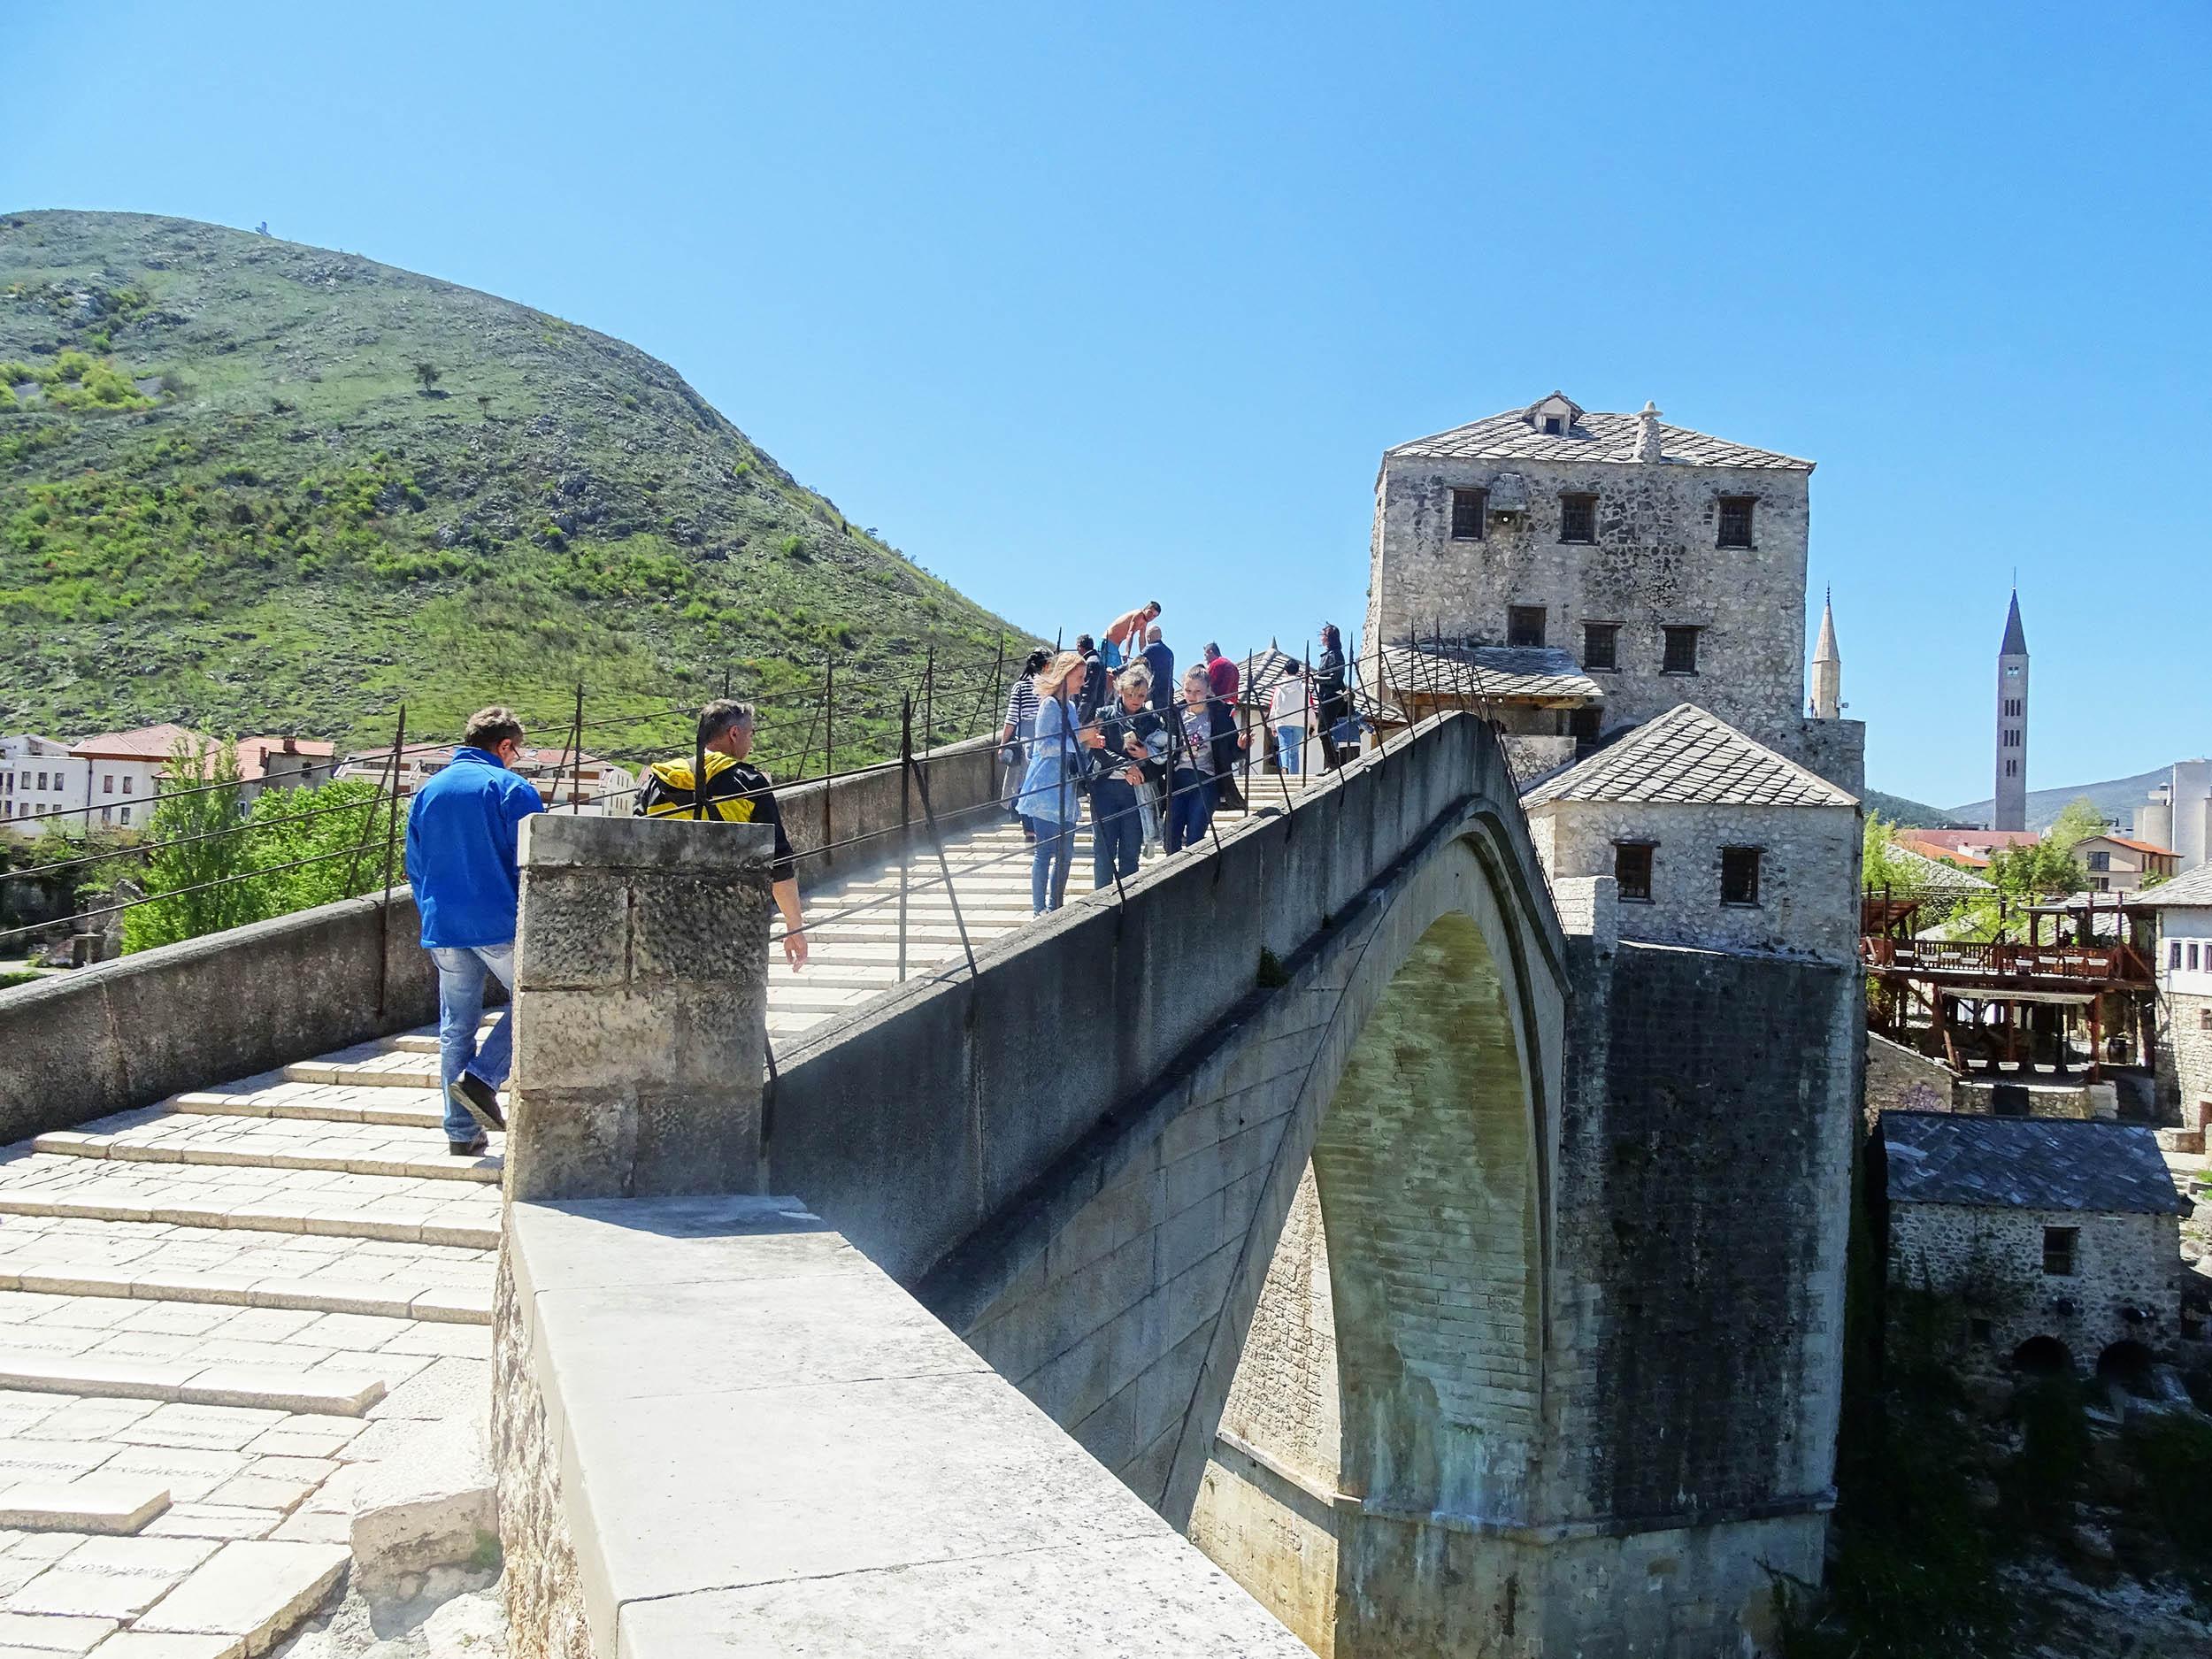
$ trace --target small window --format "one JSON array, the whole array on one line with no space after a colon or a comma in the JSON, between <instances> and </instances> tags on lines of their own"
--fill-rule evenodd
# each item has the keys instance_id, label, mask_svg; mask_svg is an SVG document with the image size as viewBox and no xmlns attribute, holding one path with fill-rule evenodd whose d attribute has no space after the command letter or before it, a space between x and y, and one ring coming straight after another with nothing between
<instances>
[{"instance_id":1,"label":"small window","mask_svg":"<svg viewBox=\"0 0 2212 1659\"><path fill-rule=\"evenodd\" d=\"M2212 1008L2200 1010L2200 1031L2212 1033Z\"/></svg>"},{"instance_id":2,"label":"small window","mask_svg":"<svg viewBox=\"0 0 2212 1659\"><path fill-rule=\"evenodd\" d=\"M1619 899L1625 902L1647 902L1651 901L1655 847L1651 843L1616 842L1616 877Z\"/></svg>"},{"instance_id":3,"label":"small window","mask_svg":"<svg viewBox=\"0 0 2212 1659\"><path fill-rule=\"evenodd\" d=\"M1589 494L1563 494L1560 496L1561 525L1559 539L1562 542L1585 543L1594 542L1596 495Z\"/></svg>"},{"instance_id":4,"label":"small window","mask_svg":"<svg viewBox=\"0 0 2212 1659\"><path fill-rule=\"evenodd\" d=\"M1993 1321L1984 1317L1970 1318L1970 1331L1972 1340L1978 1344L1988 1344L1993 1339Z\"/></svg>"},{"instance_id":5,"label":"small window","mask_svg":"<svg viewBox=\"0 0 2212 1659\"><path fill-rule=\"evenodd\" d=\"M1723 848L1721 854L1721 902L1729 905L1756 906L1759 902L1761 850L1754 848Z\"/></svg>"},{"instance_id":6,"label":"small window","mask_svg":"<svg viewBox=\"0 0 2212 1659\"><path fill-rule=\"evenodd\" d=\"M1546 642L1546 608L1541 606L1514 605L1508 608L1508 645L1524 647L1542 647Z\"/></svg>"},{"instance_id":7,"label":"small window","mask_svg":"<svg viewBox=\"0 0 2212 1659\"><path fill-rule=\"evenodd\" d=\"M1542 428L1545 435L1563 435L1563 427L1562 418L1555 416L1543 417Z\"/></svg>"},{"instance_id":8,"label":"small window","mask_svg":"<svg viewBox=\"0 0 2212 1659\"><path fill-rule=\"evenodd\" d=\"M127 805L120 809L120 822L126 826L131 823L132 808Z\"/></svg>"},{"instance_id":9,"label":"small window","mask_svg":"<svg viewBox=\"0 0 2212 1659\"><path fill-rule=\"evenodd\" d=\"M2089 854L2088 867L2090 871L2098 872L2108 872L2110 868L2110 854L2105 850Z\"/></svg>"},{"instance_id":10,"label":"small window","mask_svg":"<svg viewBox=\"0 0 2212 1659\"><path fill-rule=\"evenodd\" d=\"M1586 623L1583 627L1583 666L1585 670L1617 671L1617 640L1621 625L1609 623Z\"/></svg>"},{"instance_id":11,"label":"small window","mask_svg":"<svg viewBox=\"0 0 2212 1659\"><path fill-rule=\"evenodd\" d=\"M2192 972L2197 971L2200 965L2199 945L2193 941L2187 947L2187 969Z\"/></svg>"},{"instance_id":12,"label":"small window","mask_svg":"<svg viewBox=\"0 0 2212 1659\"><path fill-rule=\"evenodd\" d=\"M127 795L133 793L134 779L128 775L125 775L122 780L122 793Z\"/></svg>"},{"instance_id":13,"label":"small window","mask_svg":"<svg viewBox=\"0 0 2212 1659\"><path fill-rule=\"evenodd\" d=\"M2071 1227L2046 1227L2043 1231L2043 1272L2047 1277L2073 1277L2076 1270L2076 1249L2079 1229Z\"/></svg>"},{"instance_id":14,"label":"small window","mask_svg":"<svg viewBox=\"0 0 2212 1659\"><path fill-rule=\"evenodd\" d=\"M2180 941L2170 941L2170 970L2178 971L2182 964L2182 946Z\"/></svg>"},{"instance_id":15,"label":"small window","mask_svg":"<svg viewBox=\"0 0 2212 1659\"><path fill-rule=\"evenodd\" d=\"M103 794L111 795L114 794L114 787L115 779L113 774L103 774Z\"/></svg>"},{"instance_id":16,"label":"small window","mask_svg":"<svg viewBox=\"0 0 2212 1659\"><path fill-rule=\"evenodd\" d=\"M1484 523L1486 502L1486 491L1479 488L1455 488L1451 491L1451 538L1456 540L1482 540L1484 535Z\"/></svg>"},{"instance_id":17,"label":"small window","mask_svg":"<svg viewBox=\"0 0 2212 1659\"><path fill-rule=\"evenodd\" d=\"M37 788L41 791L44 791L47 787L47 774L43 772L37 773Z\"/></svg>"},{"instance_id":18,"label":"small window","mask_svg":"<svg viewBox=\"0 0 2212 1659\"><path fill-rule=\"evenodd\" d=\"M1663 674L1695 675L1698 672L1698 650L1700 628L1695 626L1667 626L1663 629Z\"/></svg>"},{"instance_id":19,"label":"small window","mask_svg":"<svg viewBox=\"0 0 2212 1659\"><path fill-rule=\"evenodd\" d=\"M1753 520L1754 499L1747 496L1732 496L1720 498L1717 546L1725 549L1749 549L1753 547Z\"/></svg>"},{"instance_id":20,"label":"small window","mask_svg":"<svg viewBox=\"0 0 2212 1659\"><path fill-rule=\"evenodd\" d=\"M2110 891L2109 878L2106 876L2092 877L2092 890L2101 893Z\"/></svg>"}]
</instances>

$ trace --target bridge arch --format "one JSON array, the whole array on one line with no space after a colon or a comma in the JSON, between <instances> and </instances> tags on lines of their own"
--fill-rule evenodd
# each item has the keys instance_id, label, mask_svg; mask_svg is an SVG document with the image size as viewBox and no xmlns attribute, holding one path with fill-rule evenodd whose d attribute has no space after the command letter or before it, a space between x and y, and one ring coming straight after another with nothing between
<instances>
[{"instance_id":1,"label":"bridge arch","mask_svg":"<svg viewBox=\"0 0 2212 1659\"><path fill-rule=\"evenodd\" d=\"M1290 1189L1282 1209L1263 1202L1248 1240L1248 1261L1263 1264L1248 1313L1233 1304L1216 1333L1217 1361L1229 1379L1217 1407L1202 1383L1167 1495L1166 1512L1323 1654L1408 1639L1434 1614L1438 1575L1509 1586L1512 1562L1482 1536L1527 1521L1544 1463L1544 1339L1549 1289L1550 1171L1555 1161L1565 995L1544 906L1510 878L1517 825L1477 819L1407 872L1343 967L1335 1010L1275 1160Z\"/></svg>"}]
</instances>

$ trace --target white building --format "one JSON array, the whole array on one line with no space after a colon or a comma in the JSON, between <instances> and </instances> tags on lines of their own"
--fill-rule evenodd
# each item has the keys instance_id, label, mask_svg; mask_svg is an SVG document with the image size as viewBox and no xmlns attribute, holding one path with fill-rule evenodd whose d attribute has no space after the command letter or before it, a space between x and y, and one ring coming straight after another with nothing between
<instances>
[{"instance_id":1,"label":"white building","mask_svg":"<svg viewBox=\"0 0 2212 1659\"><path fill-rule=\"evenodd\" d=\"M58 816L87 806L87 763L73 760L68 744L33 733L0 735L0 827L28 838L53 827L75 835L82 833L85 815L79 810L70 816Z\"/></svg>"},{"instance_id":2,"label":"white building","mask_svg":"<svg viewBox=\"0 0 2212 1659\"><path fill-rule=\"evenodd\" d=\"M571 810L586 816L623 816L632 811L638 779L634 771L583 751L572 762L565 747L524 747L515 770L536 787L548 809ZM401 757L398 786L403 795L410 795L449 764L454 751L450 745L410 747ZM336 769L336 777L388 784L392 751L388 748L353 754Z\"/></svg>"},{"instance_id":3,"label":"white building","mask_svg":"<svg viewBox=\"0 0 2212 1659\"><path fill-rule=\"evenodd\" d=\"M2136 809L2133 826L2135 836L2178 853L2182 872L2200 868L2212 855L2212 760L2199 758L2174 763L2168 780L2152 787L2149 801Z\"/></svg>"},{"instance_id":4,"label":"white building","mask_svg":"<svg viewBox=\"0 0 2212 1659\"><path fill-rule=\"evenodd\" d=\"M2157 922L2154 964L2158 987L2156 1063L2158 1083L2163 1102L2177 1109L2184 1129L2212 1127L2212 865L2203 865L2179 877L2130 896L2131 908L2153 911Z\"/></svg>"},{"instance_id":5,"label":"white building","mask_svg":"<svg viewBox=\"0 0 2212 1659\"><path fill-rule=\"evenodd\" d=\"M71 747L70 755L85 772L86 803L96 810L90 816L105 827L142 827L150 818L161 776L179 743L203 747L210 740L172 722L132 730L105 733L84 739Z\"/></svg>"}]
</instances>

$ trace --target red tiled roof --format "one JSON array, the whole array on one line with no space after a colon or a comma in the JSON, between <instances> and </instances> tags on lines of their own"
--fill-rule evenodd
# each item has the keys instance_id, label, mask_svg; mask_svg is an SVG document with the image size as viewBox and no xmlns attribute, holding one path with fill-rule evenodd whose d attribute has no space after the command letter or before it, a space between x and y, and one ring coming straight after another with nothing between
<instances>
[{"instance_id":1,"label":"red tiled roof","mask_svg":"<svg viewBox=\"0 0 2212 1659\"><path fill-rule=\"evenodd\" d=\"M1940 829L1901 827L1896 832L1898 837L1949 849L1977 849L1985 851L1990 849L2032 844L2040 841L2041 837L2034 832L1977 829Z\"/></svg>"},{"instance_id":2,"label":"red tiled roof","mask_svg":"<svg viewBox=\"0 0 2212 1659\"><path fill-rule=\"evenodd\" d=\"M2118 834L2108 834L2101 838L2093 837L2088 839L2103 839L2129 849L2154 856L2171 857L2178 856L2176 850Z\"/></svg>"},{"instance_id":3,"label":"red tiled roof","mask_svg":"<svg viewBox=\"0 0 2212 1659\"><path fill-rule=\"evenodd\" d=\"M174 723L165 723L133 730L111 733L81 740L71 747L70 753L76 757L166 760L179 742L204 744L208 739Z\"/></svg>"}]
</instances>

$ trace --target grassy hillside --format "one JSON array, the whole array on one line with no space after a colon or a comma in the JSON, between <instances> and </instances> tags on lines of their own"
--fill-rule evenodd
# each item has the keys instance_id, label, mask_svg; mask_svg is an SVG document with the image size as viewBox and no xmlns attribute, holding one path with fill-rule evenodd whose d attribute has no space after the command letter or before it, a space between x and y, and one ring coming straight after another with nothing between
<instances>
[{"instance_id":1,"label":"grassy hillside","mask_svg":"<svg viewBox=\"0 0 2212 1659\"><path fill-rule=\"evenodd\" d=\"M1912 799L1868 788L1862 793L1864 810L1870 816L1876 814L1893 823L1924 828L1952 827L1957 821L1947 811Z\"/></svg>"},{"instance_id":2,"label":"grassy hillside","mask_svg":"<svg viewBox=\"0 0 2212 1659\"><path fill-rule=\"evenodd\" d=\"M364 741L388 732L388 710L403 700L415 731L449 732L471 707L503 698L542 728L565 722L581 680L595 723L733 687L775 706L800 703L834 654L841 695L872 692L876 736L935 645L942 718L969 715L1004 629L1011 654L1020 636L797 482L664 365L616 340L505 301L357 257L195 222L134 215L54 211L0 216L0 728L65 735L169 718L219 732L279 731ZM612 755L665 748L680 718L588 733L587 746ZM840 711L840 747L864 735L857 713Z\"/></svg>"}]
</instances>

